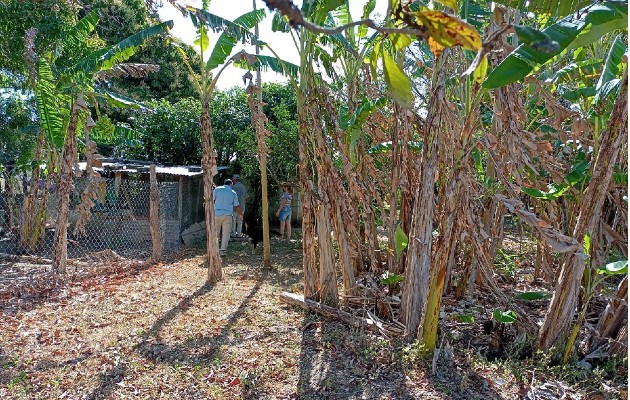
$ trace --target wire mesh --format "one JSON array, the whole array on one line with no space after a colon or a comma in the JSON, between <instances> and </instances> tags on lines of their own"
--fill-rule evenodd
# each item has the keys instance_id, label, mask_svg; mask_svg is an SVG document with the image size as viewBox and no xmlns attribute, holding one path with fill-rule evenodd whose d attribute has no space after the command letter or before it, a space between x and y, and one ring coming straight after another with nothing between
<instances>
[{"instance_id":1,"label":"wire mesh","mask_svg":"<svg viewBox=\"0 0 630 400\"><path fill-rule=\"evenodd\" d=\"M99 178L93 206L89 212L89 217L83 231L75 233L75 228L80 216L78 207L81 202L82 194L89 182L87 177L76 179L70 197L70 211L68 217L68 258L79 258L91 253L109 249L126 258L145 258L150 255L152 247L149 214L150 184L145 173L140 179L130 179L118 176L114 178ZM59 206L56 186L45 182L40 182L40 195L36 200L37 204L46 204L46 210L43 221L44 227L36 240L31 241L32 245L25 245L25 240L20 240L21 224L25 222L24 201L30 183L22 176L5 177L0 179L0 253L20 255L27 254L48 258L52 256ZM203 219L203 203L200 177L181 177L178 182L159 182L159 219L163 248L165 252L176 250L181 246L181 232L191 225Z\"/></svg>"}]
</instances>

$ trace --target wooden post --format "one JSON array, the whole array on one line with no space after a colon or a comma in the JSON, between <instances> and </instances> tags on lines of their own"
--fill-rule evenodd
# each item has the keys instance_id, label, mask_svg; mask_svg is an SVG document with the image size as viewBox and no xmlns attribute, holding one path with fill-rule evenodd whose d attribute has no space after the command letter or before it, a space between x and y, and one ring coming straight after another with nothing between
<instances>
[{"instance_id":1,"label":"wooden post","mask_svg":"<svg viewBox=\"0 0 630 400\"><path fill-rule=\"evenodd\" d=\"M178 225L179 223L178 235L180 235L182 230L183 212L183 191L184 177L180 176L179 180L178 189Z\"/></svg>"},{"instance_id":2,"label":"wooden post","mask_svg":"<svg viewBox=\"0 0 630 400\"><path fill-rule=\"evenodd\" d=\"M162 251L162 245L159 222L159 195L156 174L156 166L153 164L150 165L150 218L149 216L151 230L152 244L152 262L155 263L161 261Z\"/></svg>"}]
</instances>

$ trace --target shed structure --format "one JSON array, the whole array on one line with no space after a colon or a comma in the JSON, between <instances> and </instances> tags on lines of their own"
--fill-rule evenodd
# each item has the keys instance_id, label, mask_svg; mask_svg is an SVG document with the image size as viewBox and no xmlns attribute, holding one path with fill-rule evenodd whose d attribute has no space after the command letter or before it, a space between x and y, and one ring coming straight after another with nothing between
<instances>
[{"instance_id":1,"label":"shed structure","mask_svg":"<svg viewBox=\"0 0 630 400\"><path fill-rule=\"evenodd\" d=\"M93 169L101 175L97 199L89 220L82 234L78 235L77 240L88 242L89 247L120 249L150 249L151 241L149 214L150 183L149 178L149 166L153 163L120 159L103 159L101 165ZM156 172L159 190L159 216L163 247L166 251L178 249L181 244L181 233L191 225L204 220L203 203L202 171L200 166L161 166L156 164ZM72 202L73 206L79 205L80 195L88 184L89 177L84 175L76 181ZM71 228L78 217L73 207L71 214ZM83 161L78 167L84 171L87 167Z\"/></svg>"}]
</instances>

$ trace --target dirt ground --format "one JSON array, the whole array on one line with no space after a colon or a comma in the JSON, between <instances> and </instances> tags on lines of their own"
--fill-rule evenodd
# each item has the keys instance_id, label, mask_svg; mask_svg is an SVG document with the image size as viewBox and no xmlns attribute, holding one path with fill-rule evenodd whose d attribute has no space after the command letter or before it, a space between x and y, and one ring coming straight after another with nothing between
<instances>
[{"instance_id":1,"label":"dirt ground","mask_svg":"<svg viewBox=\"0 0 630 400\"><path fill-rule=\"evenodd\" d=\"M272 241L272 271L263 271L261 248L254 255L243 243L233 242L223 268L224 280L214 285L205 284L206 272L200 250L186 250L175 257L176 261L153 265L115 261L119 266L102 264L103 273L86 274L69 285L39 296L33 291L19 299L16 293L0 293L0 399L412 399L504 399L531 398L600 399L626 398L624 378L617 375L585 371L582 377L572 371L556 373L535 361L486 361L473 342L483 336L481 324L461 324L461 332L451 332L439 358L434 363L421 357L417 348L305 312L279 302L278 295L283 291L300 292L302 279L301 243ZM458 312L459 307L474 308L445 299L446 313Z\"/></svg>"}]
</instances>

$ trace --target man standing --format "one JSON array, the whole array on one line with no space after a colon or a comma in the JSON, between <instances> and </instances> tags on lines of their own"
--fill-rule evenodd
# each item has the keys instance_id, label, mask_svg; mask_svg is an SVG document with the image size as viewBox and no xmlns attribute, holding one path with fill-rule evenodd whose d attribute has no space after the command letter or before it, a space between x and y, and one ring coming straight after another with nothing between
<instances>
[{"instance_id":1,"label":"man standing","mask_svg":"<svg viewBox=\"0 0 630 400\"><path fill-rule=\"evenodd\" d=\"M215 230L218 237L221 233L220 256L227 256L227 250L230 237L232 218L234 211L243 216L236 192L232 188L232 180L226 179L223 186L216 187L213 192L215 216Z\"/></svg>"},{"instance_id":2,"label":"man standing","mask_svg":"<svg viewBox=\"0 0 630 400\"><path fill-rule=\"evenodd\" d=\"M246 202L248 197L248 193L247 189L244 184L240 180L240 175L237 174L233 176L233 183L234 181L233 189L237 195L239 204L244 215L246 206ZM232 236L238 237L242 237L243 217L237 214L233 214L232 231Z\"/></svg>"}]
</instances>

